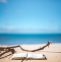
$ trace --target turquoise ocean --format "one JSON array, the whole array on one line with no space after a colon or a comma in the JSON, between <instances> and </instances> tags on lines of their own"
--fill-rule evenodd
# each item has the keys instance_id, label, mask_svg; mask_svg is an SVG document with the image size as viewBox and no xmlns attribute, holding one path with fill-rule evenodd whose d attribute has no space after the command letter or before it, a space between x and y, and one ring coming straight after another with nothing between
<instances>
[{"instance_id":1,"label":"turquoise ocean","mask_svg":"<svg viewBox=\"0 0 61 62\"><path fill-rule=\"evenodd\" d=\"M12 34L0 33L0 44L10 44L11 45L16 44L14 45L19 44L37 44L48 43L46 42L50 41L54 43L61 43L61 34Z\"/></svg>"}]
</instances>

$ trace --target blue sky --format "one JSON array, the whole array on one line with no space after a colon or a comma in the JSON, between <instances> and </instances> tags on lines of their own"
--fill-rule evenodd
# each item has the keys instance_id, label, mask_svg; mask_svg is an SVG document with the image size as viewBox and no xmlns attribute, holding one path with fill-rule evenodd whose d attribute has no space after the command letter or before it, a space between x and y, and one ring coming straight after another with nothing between
<instances>
[{"instance_id":1,"label":"blue sky","mask_svg":"<svg viewBox=\"0 0 61 62\"><path fill-rule=\"evenodd\" d=\"M0 0L0 33L61 33L61 1L59 0Z\"/></svg>"}]
</instances>

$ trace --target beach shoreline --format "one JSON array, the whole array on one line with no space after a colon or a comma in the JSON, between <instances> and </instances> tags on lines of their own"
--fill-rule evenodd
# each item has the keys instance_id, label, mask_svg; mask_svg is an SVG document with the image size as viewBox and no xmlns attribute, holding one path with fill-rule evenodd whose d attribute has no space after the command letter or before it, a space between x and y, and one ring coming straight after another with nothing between
<instances>
[{"instance_id":1,"label":"beach shoreline","mask_svg":"<svg viewBox=\"0 0 61 62\"><path fill-rule=\"evenodd\" d=\"M50 46L45 48L45 49L34 52L34 53L38 53L45 54L47 58L47 60L27 60L29 61L24 60L24 62L30 62L28 61L35 62L61 62L61 43L52 43ZM41 45L41 47L47 43L43 44L25 44L21 45L24 49L33 50L39 48ZM4 58L0 59L0 62L5 62L3 61L8 62L18 62L16 61L20 62L22 60L11 60L11 58L13 54ZM23 51L18 47L14 49L16 50L15 51L18 53L24 52L25 54L25 51ZM8 47L13 45L0 45L0 47L4 46L2 47L7 46L8 46ZM5 54L2 56L9 54L11 52Z\"/></svg>"}]
</instances>

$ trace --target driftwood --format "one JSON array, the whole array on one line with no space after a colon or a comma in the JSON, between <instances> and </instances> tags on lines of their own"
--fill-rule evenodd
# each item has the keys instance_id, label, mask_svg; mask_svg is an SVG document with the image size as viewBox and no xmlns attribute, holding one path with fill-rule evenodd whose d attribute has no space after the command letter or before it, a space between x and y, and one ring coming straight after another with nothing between
<instances>
[{"instance_id":1,"label":"driftwood","mask_svg":"<svg viewBox=\"0 0 61 62\"><path fill-rule=\"evenodd\" d=\"M29 52L33 52L37 51L42 50L46 47L50 45L50 42L47 43L47 44L37 49L33 50L27 50L25 49L21 46L20 45L8 47L0 47L0 58L0 59L5 58L1 56L4 55L6 53L11 52L13 54L16 52L14 48L20 47L21 50ZM3 52L2 54L1 52L2 50ZM10 56L8 55L4 57ZM11 54L10 53L10 55L11 55Z\"/></svg>"},{"instance_id":2,"label":"driftwood","mask_svg":"<svg viewBox=\"0 0 61 62\"><path fill-rule=\"evenodd\" d=\"M0 53L0 57L5 54L6 53L11 52L13 54L16 52L14 48L20 47L21 50L29 52L33 52L37 51L42 50L46 47L50 45L51 42L48 42L47 44L37 49L33 50L27 50L25 49L21 46L20 45L8 47L0 47ZM2 54L1 52L2 50L3 52ZM0 59L1 59L2 58L0 58Z\"/></svg>"},{"instance_id":3,"label":"driftwood","mask_svg":"<svg viewBox=\"0 0 61 62\"><path fill-rule=\"evenodd\" d=\"M18 46L14 46L8 47L0 47L0 51L9 51L14 50L14 48L20 47L19 44Z\"/></svg>"},{"instance_id":4,"label":"driftwood","mask_svg":"<svg viewBox=\"0 0 61 62\"><path fill-rule=\"evenodd\" d=\"M20 45L8 47L0 47L0 51L12 51L12 53L15 53L13 51L15 51L14 48L20 47L20 49L24 51L33 52L37 51L42 50L46 47L50 45L51 42L48 42L47 44L37 49L33 50L27 50L25 49L21 46Z\"/></svg>"},{"instance_id":5,"label":"driftwood","mask_svg":"<svg viewBox=\"0 0 61 62\"><path fill-rule=\"evenodd\" d=\"M14 48L20 47L21 50L30 52L34 52L40 50L42 50L46 47L50 45L50 42L47 43L47 44L37 49L33 50L27 50L25 49L21 46L20 45L8 47L0 47L0 51L10 51L14 52L15 51Z\"/></svg>"},{"instance_id":6,"label":"driftwood","mask_svg":"<svg viewBox=\"0 0 61 62\"><path fill-rule=\"evenodd\" d=\"M46 47L50 45L51 42L47 41L49 42L45 45L37 49L33 50L27 50L25 49L21 46L20 45L21 50L29 52L33 52L37 51L42 50Z\"/></svg>"},{"instance_id":7,"label":"driftwood","mask_svg":"<svg viewBox=\"0 0 61 62\"><path fill-rule=\"evenodd\" d=\"M13 54L16 52L14 48L19 47L19 44L18 46L14 46L8 47L0 47L0 57L5 54L6 53L11 52ZM2 51L3 51L3 52L2 53ZM2 58L0 58L0 59L1 59Z\"/></svg>"}]
</instances>

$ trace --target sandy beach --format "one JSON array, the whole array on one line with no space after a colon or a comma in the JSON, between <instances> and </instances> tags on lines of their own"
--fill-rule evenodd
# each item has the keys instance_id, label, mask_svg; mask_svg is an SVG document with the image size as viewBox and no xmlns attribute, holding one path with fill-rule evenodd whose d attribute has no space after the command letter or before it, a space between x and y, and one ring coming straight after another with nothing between
<instances>
[{"instance_id":1,"label":"sandy beach","mask_svg":"<svg viewBox=\"0 0 61 62\"><path fill-rule=\"evenodd\" d=\"M47 60L25 60L23 62L61 62L61 43L59 44L59 43L54 43L52 44L49 47L47 47L44 50L41 50L33 53L42 53L42 54L45 54L47 58ZM2 58L0 59L0 62L21 62L21 60L13 60L11 58L13 54L12 55L9 55L9 54L11 54L11 52L5 53L4 55L2 55ZM39 48L40 46L42 47L45 44L21 45L24 49L28 49L29 51L30 49L33 50L33 49L36 49ZM15 51L18 53L18 52L21 53L21 52L26 52L21 50L19 47L18 48L15 48ZM8 45L0 45L0 46L8 46ZM7 56L8 54L9 56ZM7 57L6 56L7 56Z\"/></svg>"}]
</instances>

